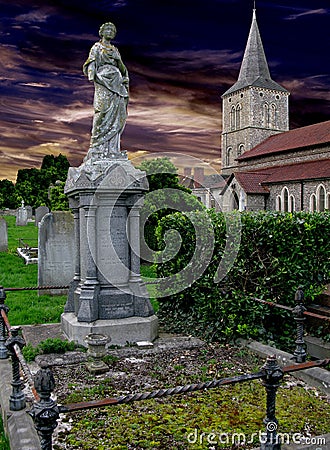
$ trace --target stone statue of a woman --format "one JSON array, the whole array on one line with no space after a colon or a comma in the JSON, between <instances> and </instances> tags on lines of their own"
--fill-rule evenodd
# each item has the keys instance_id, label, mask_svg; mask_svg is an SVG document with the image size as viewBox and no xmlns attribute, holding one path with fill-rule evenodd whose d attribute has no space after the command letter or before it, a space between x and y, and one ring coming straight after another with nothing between
<instances>
[{"instance_id":1,"label":"stone statue of a woman","mask_svg":"<svg viewBox=\"0 0 330 450\"><path fill-rule=\"evenodd\" d=\"M129 96L128 91L129 79L127 69L123 63L118 49L110 43L116 34L116 27L111 22L103 24L100 28L99 33L101 40L93 45L90 51L89 56L83 67L83 71L90 81L94 82L95 91L94 96L94 114L91 138L90 148L87 155L87 159L91 158L95 160L119 156L121 154L120 147L120 137L124 128L127 116L127 107Z\"/></svg>"}]
</instances>

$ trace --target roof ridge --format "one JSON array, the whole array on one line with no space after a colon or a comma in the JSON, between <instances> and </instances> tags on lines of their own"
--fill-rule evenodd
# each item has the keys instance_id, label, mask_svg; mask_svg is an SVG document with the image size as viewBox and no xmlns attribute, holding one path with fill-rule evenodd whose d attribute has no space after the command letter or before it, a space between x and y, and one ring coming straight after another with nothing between
<instances>
[{"instance_id":1,"label":"roof ridge","mask_svg":"<svg viewBox=\"0 0 330 450\"><path fill-rule=\"evenodd\" d=\"M240 161L251 158L268 154L277 153L288 151L293 151L312 146L321 145L326 142L330 142L330 120L314 124L313 124L274 134L268 137L251 149L246 151L242 155L238 157Z\"/></svg>"}]
</instances>

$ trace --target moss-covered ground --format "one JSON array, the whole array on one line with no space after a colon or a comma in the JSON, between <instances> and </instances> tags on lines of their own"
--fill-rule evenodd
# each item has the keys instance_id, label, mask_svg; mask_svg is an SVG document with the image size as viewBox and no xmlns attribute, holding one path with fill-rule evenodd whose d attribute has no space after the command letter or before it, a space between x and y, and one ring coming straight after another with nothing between
<instances>
[{"instance_id":1,"label":"moss-covered ground","mask_svg":"<svg viewBox=\"0 0 330 450\"><path fill-rule=\"evenodd\" d=\"M67 414L63 422L70 425L70 430L59 433L54 449L143 450L167 450L246 449L259 446L265 430L263 422L266 411L266 398L265 389L260 380L256 380L205 391L122 405ZM83 366L75 367L69 375L66 369L57 368L54 375L60 380L66 379L66 389L61 380L61 388L57 395L62 404L123 395L129 392L143 392L165 387L170 387L258 371L263 362L247 351L234 347L215 345L205 345L200 348L162 351L129 358L125 357L111 358L108 373L95 379ZM279 423L279 432L284 434L285 440L292 439L296 432L301 438L330 432L330 410L326 398L317 391L286 375L277 395L277 416ZM239 440L241 445L234 444Z\"/></svg>"}]
</instances>

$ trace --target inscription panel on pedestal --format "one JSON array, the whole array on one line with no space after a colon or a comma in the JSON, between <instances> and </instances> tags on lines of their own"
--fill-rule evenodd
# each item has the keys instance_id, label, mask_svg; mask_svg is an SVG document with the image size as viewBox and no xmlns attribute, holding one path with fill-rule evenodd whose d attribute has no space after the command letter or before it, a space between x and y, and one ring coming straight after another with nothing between
<instances>
[{"instance_id":1,"label":"inscription panel on pedestal","mask_svg":"<svg viewBox=\"0 0 330 450\"><path fill-rule=\"evenodd\" d=\"M131 317L134 315L134 308L133 299L132 295L114 291L113 294L111 291L106 293L101 293L99 299L99 319L117 319Z\"/></svg>"},{"instance_id":2,"label":"inscription panel on pedestal","mask_svg":"<svg viewBox=\"0 0 330 450\"><path fill-rule=\"evenodd\" d=\"M106 206L98 208L97 223L97 259L98 277L101 284L123 285L127 284L129 275L129 256L128 241L126 231L127 212L126 207L120 206L115 206L111 212L111 208ZM111 215L111 227L110 224L110 213Z\"/></svg>"}]
</instances>

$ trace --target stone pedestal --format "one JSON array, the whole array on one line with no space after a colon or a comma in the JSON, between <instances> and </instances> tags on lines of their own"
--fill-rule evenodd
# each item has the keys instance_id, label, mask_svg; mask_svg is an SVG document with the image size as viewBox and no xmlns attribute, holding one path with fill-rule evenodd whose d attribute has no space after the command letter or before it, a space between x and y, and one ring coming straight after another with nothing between
<instances>
[{"instance_id":1,"label":"stone pedestal","mask_svg":"<svg viewBox=\"0 0 330 450\"><path fill-rule=\"evenodd\" d=\"M141 317L133 316L125 319L99 320L92 322L79 322L74 313L64 313L61 318L62 330L68 337L69 339L74 341L81 345L86 346L85 340L87 335L91 333L96 333L111 336L111 340L110 345L124 346L128 344L134 344L141 341L147 341L152 342L158 337L158 318L154 315L147 317Z\"/></svg>"},{"instance_id":2,"label":"stone pedestal","mask_svg":"<svg viewBox=\"0 0 330 450\"><path fill-rule=\"evenodd\" d=\"M85 336L90 333L103 333L111 339L112 344L123 345L143 340L154 340L157 336L157 320L150 302L146 288L140 276L139 241L139 219L143 194L148 188L147 180L144 172L138 170L123 156L123 158L94 160L88 159L78 168L70 168L65 189L74 215L75 231L75 274L70 286L68 298L62 318L62 328L68 338L84 345Z\"/></svg>"}]
</instances>

